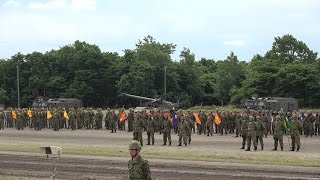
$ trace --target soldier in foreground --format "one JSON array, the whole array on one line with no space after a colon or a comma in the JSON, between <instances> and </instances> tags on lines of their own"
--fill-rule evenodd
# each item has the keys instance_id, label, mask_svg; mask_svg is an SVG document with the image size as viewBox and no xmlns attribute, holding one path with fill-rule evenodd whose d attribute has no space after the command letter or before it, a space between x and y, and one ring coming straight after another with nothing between
<instances>
[{"instance_id":1,"label":"soldier in foreground","mask_svg":"<svg viewBox=\"0 0 320 180\"><path fill-rule=\"evenodd\" d=\"M286 129L285 125L284 124L280 119L280 117L278 114L276 117L276 121L274 125L274 136L273 134L274 140L274 147L273 151L276 151L277 150L278 142L279 142L281 149L282 152L283 150L283 136Z\"/></svg>"},{"instance_id":2,"label":"soldier in foreground","mask_svg":"<svg viewBox=\"0 0 320 180\"><path fill-rule=\"evenodd\" d=\"M299 151L300 147L300 132L302 129L303 128L301 122L300 123L299 118L297 114L294 114L292 118L291 125L291 129L290 131L292 143L292 147L291 151L295 151L295 146L297 146L297 151Z\"/></svg>"},{"instance_id":3,"label":"soldier in foreground","mask_svg":"<svg viewBox=\"0 0 320 180\"><path fill-rule=\"evenodd\" d=\"M128 176L130 180L139 179L147 180L151 180L151 174L149 166L148 161L143 159L139 154L139 153L141 149L141 145L139 141L134 140L130 143L129 147L129 151L131 158L128 163Z\"/></svg>"}]
</instances>

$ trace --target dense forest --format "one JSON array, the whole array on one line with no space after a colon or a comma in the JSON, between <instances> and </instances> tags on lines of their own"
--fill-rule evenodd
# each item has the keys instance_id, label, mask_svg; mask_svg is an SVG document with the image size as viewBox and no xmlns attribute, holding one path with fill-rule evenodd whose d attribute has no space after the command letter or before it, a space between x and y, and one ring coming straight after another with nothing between
<instances>
[{"instance_id":1,"label":"dense forest","mask_svg":"<svg viewBox=\"0 0 320 180\"><path fill-rule=\"evenodd\" d=\"M125 98L118 95L123 92L136 95L158 98L162 97L169 101L182 103L186 107L197 105L211 105L232 104L239 105L242 99L253 96L266 97L272 96L283 97L292 97L299 100L299 105L303 107L320 107L320 62L316 52L312 51L304 42L298 40L290 34L282 37L275 37L270 49L263 55L257 54L248 62L240 61L233 52L223 60L205 59L207 58L195 59L195 55L189 48L184 48L180 53L179 60L172 59L172 55L175 51L176 45L172 43L162 43L150 36L138 41L134 49L124 49L124 55L120 56L117 52L102 52L98 46L89 44L85 42L77 41L70 45L66 45L57 50L52 50L45 53L35 52L26 55L18 53L7 59L0 59L0 102L8 107L17 107L17 65L19 67L21 107L30 106L32 100L39 96L47 99L61 97L81 98L85 107L117 107L138 105L137 100ZM166 74L166 95L164 91L164 74Z\"/></svg>"}]
</instances>

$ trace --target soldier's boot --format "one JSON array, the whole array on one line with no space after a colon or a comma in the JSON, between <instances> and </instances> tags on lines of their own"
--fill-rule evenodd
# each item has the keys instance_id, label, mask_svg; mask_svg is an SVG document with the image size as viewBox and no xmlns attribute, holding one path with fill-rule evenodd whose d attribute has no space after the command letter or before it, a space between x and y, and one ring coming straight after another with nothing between
<instances>
[{"instance_id":1,"label":"soldier's boot","mask_svg":"<svg viewBox=\"0 0 320 180\"><path fill-rule=\"evenodd\" d=\"M165 143L163 144L162 145L162 146L166 146L166 143Z\"/></svg>"},{"instance_id":2,"label":"soldier's boot","mask_svg":"<svg viewBox=\"0 0 320 180\"><path fill-rule=\"evenodd\" d=\"M297 150L296 151L298 152L300 148L300 146L297 146Z\"/></svg>"},{"instance_id":3,"label":"soldier's boot","mask_svg":"<svg viewBox=\"0 0 320 180\"><path fill-rule=\"evenodd\" d=\"M257 147L254 147L254 151L258 150L257 149Z\"/></svg>"},{"instance_id":4,"label":"soldier's boot","mask_svg":"<svg viewBox=\"0 0 320 180\"><path fill-rule=\"evenodd\" d=\"M244 151L250 151L250 147L246 147L248 148Z\"/></svg>"},{"instance_id":5,"label":"soldier's boot","mask_svg":"<svg viewBox=\"0 0 320 180\"><path fill-rule=\"evenodd\" d=\"M283 147L281 147L281 151L283 151Z\"/></svg>"},{"instance_id":6,"label":"soldier's boot","mask_svg":"<svg viewBox=\"0 0 320 180\"><path fill-rule=\"evenodd\" d=\"M238 135L235 136L238 137Z\"/></svg>"},{"instance_id":7,"label":"soldier's boot","mask_svg":"<svg viewBox=\"0 0 320 180\"><path fill-rule=\"evenodd\" d=\"M185 146L187 146L187 143L185 143Z\"/></svg>"},{"instance_id":8,"label":"soldier's boot","mask_svg":"<svg viewBox=\"0 0 320 180\"><path fill-rule=\"evenodd\" d=\"M152 145L154 145L154 141L153 140Z\"/></svg>"},{"instance_id":9,"label":"soldier's boot","mask_svg":"<svg viewBox=\"0 0 320 180\"><path fill-rule=\"evenodd\" d=\"M176 146L181 146L181 144L180 142L179 145Z\"/></svg>"},{"instance_id":10,"label":"soldier's boot","mask_svg":"<svg viewBox=\"0 0 320 180\"><path fill-rule=\"evenodd\" d=\"M188 143L190 144L191 143L191 139L189 139Z\"/></svg>"},{"instance_id":11,"label":"soldier's boot","mask_svg":"<svg viewBox=\"0 0 320 180\"><path fill-rule=\"evenodd\" d=\"M150 145L150 142L149 142L145 145Z\"/></svg>"},{"instance_id":12,"label":"soldier's boot","mask_svg":"<svg viewBox=\"0 0 320 180\"><path fill-rule=\"evenodd\" d=\"M261 146L261 150L265 149L264 148L264 146Z\"/></svg>"},{"instance_id":13,"label":"soldier's boot","mask_svg":"<svg viewBox=\"0 0 320 180\"><path fill-rule=\"evenodd\" d=\"M113 129L112 131L109 133L113 133Z\"/></svg>"},{"instance_id":14,"label":"soldier's boot","mask_svg":"<svg viewBox=\"0 0 320 180\"><path fill-rule=\"evenodd\" d=\"M114 130L114 133L116 133L116 130Z\"/></svg>"},{"instance_id":15,"label":"soldier's boot","mask_svg":"<svg viewBox=\"0 0 320 180\"><path fill-rule=\"evenodd\" d=\"M275 148L271 151L277 151L277 147L273 147Z\"/></svg>"},{"instance_id":16,"label":"soldier's boot","mask_svg":"<svg viewBox=\"0 0 320 180\"><path fill-rule=\"evenodd\" d=\"M171 146L171 142L170 141L169 146Z\"/></svg>"},{"instance_id":17,"label":"soldier's boot","mask_svg":"<svg viewBox=\"0 0 320 180\"><path fill-rule=\"evenodd\" d=\"M239 149L245 149L245 146L243 146Z\"/></svg>"},{"instance_id":18,"label":"soldier's boot","mask_svg":"<svg viewBox=\"0 0 320 180\"><path fill-rule=\"evenodd\" d=\"M289 151L295 151L295 147L291 147L293 148Z\"/></svg>"}]
</instances>

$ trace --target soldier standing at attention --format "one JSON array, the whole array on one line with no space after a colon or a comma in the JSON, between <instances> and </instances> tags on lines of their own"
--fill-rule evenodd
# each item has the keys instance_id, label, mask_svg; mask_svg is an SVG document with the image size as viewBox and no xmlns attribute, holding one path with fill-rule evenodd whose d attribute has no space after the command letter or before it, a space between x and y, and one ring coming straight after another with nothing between
<instances>
[{"instance_id":1,"label":"soldier standing at attention","mask_svg":"<svg viewBox=\"0 0 320 180\"><path fill-rule=\"evenodd\" d=\"M129 109L128 118L127 117L128 121L128 132L132 132L133 130L133 125L134 117L134 113L132 108Z\"/></svg>"},{"instance_id":2,"label":"soldier standing at attention","mask_svg":"<svg viewBox=\"0 0 320 180\"><path fill-rule=\"evenodd\" d=\"M101 129L102 127L103 115L102 110L103 109L99 108L98 107L97 112L94 117L95 123L95 129Z\"/></svg>"},{"instance_id":3,"label":"soldier standing at attention","mask_svg":"<svg viewBox=\"0 0 320 180\"><path fill-rule=\"evenodd\" d=\"M190 145L191 141L191 137L193 124L192 120L191 120L189 115L187 114L185 117L185 121L186 121L189 127L187 134L188 138L188 142Z\"/></svg>"},{"instance_id":4,"label":"soldier standing at attention","mask_svg":"<svg viewBox=\"0 0 320 180\"><path fill-rule=\"evenodd\" d=\"M277 114L276 119L274 123L274 136L273 134L274 140L274 147L273 151L276 151L277 150L278 142L278 140L281 148L281 151L283 151L283 135L286 129L285 125L284 124L280 119L280 116L278 115Z\"/></svg>"},{"instance_id":5,"label":"soldier standing at attention","mask_svg":"<svg viewBox=\"0 0 320 180\"><path fill-rule=\"evenodd\" d=\"M292 147L291 151L295 151L295 146L297 146L297 151L299 151L300 147L300 131L301 131L303 127L300 121L299 120L299 116L296 114L294 114L292 118L291 124L291 128L290 131L292 143Z\"/></svg>"},{"instance_id":6,"label":"soldier standing at attention","mask_svg":"<svg viewBox=\"0 0 320 180\"><path fill-rule=\"evenodd\" d=\"M0 111L0 130L3 129L4 131L4 118L5 120L4 112L2 111Z\"/></svg>"},{"instance_id":7,"label":"soldier standing at attention","mask_svg":"<svg viewBox=\"0 0 320 180\"><path fill-rule=\"evenodd\" d=\"M248 123L246 118L246 114L244 112L242 115L241 122L242 120L241 125L242 125L241 132L242 140L243 138L242 144L242 148L239 149L245 149L245 145L247 140L248 132Z\"/></svg>"},{"instance_id":8,"label":"soldier standing at attention","mask_svg":"<svg viewBox=\"0 0 320 180\"><path fill-rule=\"evenodd\" d=\"M213 112L210 112L212 113L208 115L207 118L207 136L211 135L212 137L213 133L213 122L214 124L213 116Z\"/></svg>"},{"instance_id":9,"label":"soldier standing at attention","mask_svg":"<svg viewBox=\"0 0 320 180\"><path fill-rule=\"evenodd\" d=\"M144 121L140 112L138 112L135 120L135 134L137 141L138 141L142 144L140 145L143 146L143 140L142 133L144 129L145 123L144 125Z\"/></svg>"},{"instance_id":10,"label":"soldier standing at attention","mask_svg":"<svg viewBox=\"0 0 320 180\"><path fill-rule=\"evenodd\" d=\"M183 139L184 145L187 146L187 144L188 132L190 131L189 124L185 121L185 117L183 116L181 116L181 117L180 121L181 120L178 127L179 139L179 145L177 146L181 146L182 142L182 138Z\"/></svg>"},{"instance_id":11,"label":"soldier standing at attention","mask_svg":"<svg viewBox=\"0 0 320 180\"><path fill-rule=\"evenodd\" d=\"M166 114L164 119L163 126L164 127L163 130L163 146L165 146L167 142L168 139L169 143L169 145L170 147L172 143L171 138L171 128L172 124L170 120L169 121L168 116L170 115Z\"/></svg>"},{"instance_id":12,"label":"soldier standing at attention","mask_svg":"<svg viewBox=\"0 0 320 180\"><path fill-rule=\"evenodd\" d=\"M147 139L148 141L147 145L150 145L150 138L152 141L152 145L154 145L154 140L155 126L156 128L155 122L153 116L151 116L148 121L147 130L147 137L148 135Z\"/></svg>"},{"instance_id":13,"label":"soldier standing at attention","mask_svg":"<svg viewBox=\"0 0 320 180\"><path fill-rule=\"evenodd\" d=\"M256 116L257 131L256 134L257 146L259 141L260 141L261 149L262 151L264 146L263 140L263 136L265 128L264 123L262 121L260 116Z\"/></svg>"},{"instance_id":14,"label":"soldier standing at attention","mask_svg":"<svg viewBox=\"0 0 320 180\"><path fill-rule=\"evenodd\" d=\"M248 132L247 143L247 147L246 151L250 151L251 144L251 140L254 146L254 151L258 150L257 149L257 145L256 136L257 126L255 122L254 121L254 117L252 116L249 117L248 128Z\"/></svg>"},{"instance_id":15,"label":"soldier standing at attention","mask_svg":"<svg viewBox=\"0 0 320 180\"><path fill-rule=\"evenodd\" d=\"M151 180L151 174L149 166L148 161L143 159L139 154L139 153L141 149L141 145L138 141L134 140L129 144L129 151L131 158L128 163L128 176L129 180L139 180L137 179L146 180Z\"/></svg>"},{"instance_id":16,"label":"soldier standing at attention","mask_svg":"<svg viewBox=\"0 0 320 180\"><path fill-rule=\"evenodd\" d=\"M110 120L110 127L112 131L109 133L116 133L116 125L118 118L118 117L115 112L115 110L112 110Z\"/></svg>"}]
</instances>

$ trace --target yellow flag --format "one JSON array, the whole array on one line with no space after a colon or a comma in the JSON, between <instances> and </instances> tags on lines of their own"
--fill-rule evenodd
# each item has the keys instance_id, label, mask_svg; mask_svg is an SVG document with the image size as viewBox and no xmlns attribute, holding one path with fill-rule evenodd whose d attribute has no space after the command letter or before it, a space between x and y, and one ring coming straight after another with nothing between
<instances>
[{"instance_id":1,"label":"yellow flag","mask_svg":"<svg viewBox=\"0 0 320 180\"><path fill-rule=\"evenodd\" d=\"M63 117L68 120L69 120L69 117L66 111L64 111L64 113Z\"/></svg>"},{"instance_id":2,"label":"yellow flag","mask_svg":"<svg viewBox=\"0 0 320 180\"><path fill-rule=\"evenodd\" d=\"M16 120L17 118L17 116L15 112L13 110L12 113L12 118Z\"/></svg>"},{"instance_id":3,"label":"yellow flag","mask_svg":"<svg viewBox=\"0 0 320 180\"><path fill-rule=\"evenodd\" d=\"M218 113L216 111L215 116L215 122L218 126L221 122L221 118L220 118Z\"/></svg>"},{"instance_id":4,"label":"yellow flag","mask_svg":"<svg viewBox=\"0 0 320 180\"><path fill-rule=\"evenodd\" d=\"M192 114L194 115L196 121L200 126L201 124L201 122L197 114L196 113Z\"/></svg>"},{"instance_id":5,"label":"yellow flag","mask_svg":"<svg viewBox=\"0 0 320 180\"><path fill-rule=\"evenodd\" d=\"M32 118L32 111L29 109L27 113L28 117L31 118Z\"/></svg>"},{"instance_id":6,"label":"yellow flag","mask_svg":"<svg viewBox=\"0 0 320 180\"><path fill-rule=\"evenodd\" d=\"M48 109L47 112L47 119L53 118L52 117L52 115L50 111Z\"/></svg>"},{"instance_id":7,"label":"yellow flag","mask_svg":"<svg viewBox=\"0 0 320 180\"><path fill-rule=\"evenodd\" d=\"M120 122L122 122L126 119L126 115L125 111L123 111L120 117Z\"/></svg>"}]
</instances>

